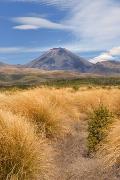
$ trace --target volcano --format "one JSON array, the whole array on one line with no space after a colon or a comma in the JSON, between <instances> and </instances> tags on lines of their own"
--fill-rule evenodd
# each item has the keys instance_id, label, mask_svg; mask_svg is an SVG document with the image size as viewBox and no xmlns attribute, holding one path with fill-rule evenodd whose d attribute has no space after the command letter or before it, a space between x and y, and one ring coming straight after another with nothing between
<instances>
[{"instance_id":1,"label":"volcano","mask_svg":"<svg viewBox=\"0 0 120 180\"><path fill-rule=\"evenodd\" d=\"M92 66L92 63L83 58L78 56L70 51L64 48L53 48L43 54L43 55L36 59L32 61L25 65L26 68L37 68L45 70L63 70L78 71L83 73L89 71L89 70Z\"/></svg>"}]
</instances>

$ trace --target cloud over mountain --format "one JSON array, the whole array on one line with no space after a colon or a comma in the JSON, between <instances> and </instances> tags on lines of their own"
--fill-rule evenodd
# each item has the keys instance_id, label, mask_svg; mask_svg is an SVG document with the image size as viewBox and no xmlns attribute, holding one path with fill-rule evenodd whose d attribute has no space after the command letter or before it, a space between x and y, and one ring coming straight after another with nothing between
<instances>
[{"instance_id":1,"label":"cloud over mountain","mask_svg":"<svg viewBox=\"0 0 120 180\"><path fill-rule=\"evenodd\" d=\"M110 51L103 53L97 57L94 58L89 61L95 64L98 62L100 62L112 60L116 60L117 58L117 61L119 57L120 59L120 47L115 47L110 50Z\"/></svg>"}]
</instances>

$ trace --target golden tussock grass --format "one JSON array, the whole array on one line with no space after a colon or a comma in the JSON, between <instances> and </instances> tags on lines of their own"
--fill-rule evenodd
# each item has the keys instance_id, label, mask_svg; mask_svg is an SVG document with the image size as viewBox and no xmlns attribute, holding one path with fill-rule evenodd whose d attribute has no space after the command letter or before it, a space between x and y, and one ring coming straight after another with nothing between
<instances>
[{"instance_id":1,"label":"golden tussock grass","mask_svg":"<svg viewBox=\"0 0 120 180\"><path fill-rule=\"evenodd\" d=\"M59 89L51 88L46 88L42 87L44 88L37 88L29 90L21 91L17 91L16 93L10 94L6 93L0 94L0 108L11 111L16 114L19 114L26 117L29 121L34 122L34 123L38 128L39 133L43 134L47 137L54 137L63 133L62 130L64 131L63 124L65 124L65 120L68 119L73 119L71 120L79 119L80 113L82 113L86 114L92 111L96 108L101 104L102 104L107 107L110 111L119 116L120 110L120 94L119 89L113 89L115 88L107 89L87 89L75 91L72 90L72 88L63 88Z\"/></svg>"},{"instance_id":2,"label":"golden tussock grass","mask_svg":"<svg viewBox=\"0 0 120 180\"><path fill-rule=\"evenodd\" d=\"M102 159L103 164L105 168L115 165L119 167L120 165L120 120L116 120L112 125L108 135L104 142L101 145L97 154L97 156L101 159Z\"/></svg>"},{"instance_id":3,"label":"golden tussock grass","mask_svg":"<svg viewBox=\"0 0 120 180\"><path fill-rule=\"evenodd\" d=\"M38 174L42 174L40 175L43 176L45 171L45 157L44 153L45 151L44 147L43 140L37 137L35 131L35 130L31 123L30 123L23 118L12 114L13 113L2 111L0 111L0 179L3 180L7 179L8 180L16 179L20 180L37 179Z\"/></svg>"},{"instance_id":4,"label":"golden tussock grass","mask_svg":"<svg viewBox=\"0 0 120 180\"><path fill-rule=\"evenodd\" d=\"M1 98L0 107L3 109L11 111L16 114L18 114L24 116L36 125L38 131L47 137L54 137L63 133L64 129L63 126L63 122L66 119L70 118L74 119L78 119L79 115L77 109L78 108L71 103L74 101L73 94L68 94L69 91L61 90L57 90L55 89L51 90L46 88L36 89L38 88L34 89L35 90L22 91L15 94L14 93L9 95L10 94L4 95L2 93Z\"/></svg>"},{"instance_id":5,"label":"golden tussock grass","mask_svg":"<svg viewBox=\"0 0 120 180\"><path fill-rule=\"evenodd\" d=\"M0 93L0 140L0 179L11 178L15 179L16 177L21 180L28 179L35 179L39 170L39 174L43 175L48 168L46 166L46 161L44 158L44 154L46 154L46 148L44 148L44 141L42 144L42 138L50 140L54 137L60 137L64 135L69 128L67 124L69 120L75 121L80 119L82 113L85 116L96 108L101 104L105 106L119 119L120 111L120 90L115 88L107 89L99 89L93 88L88 89L86 88L75 91L71 88L63 88L59 89L43 87L42 88L38 88L21 91L11 92L6 92ZM115 160L119 161L120 146L120 135L119 120L110 132L108 138L106 142L103 147L104 151L108 154L104 157L109 160L110 164L115 162ZM49 147L48 152L49 154Z\"/></svg>"},{"instance_id":6,"label":"golden tussock grass","mask_svg":"<svg viewBox=\"0 0 120 180\"><path fill-rule=\"evenodd\" d=\"M76 93L74 99L75 97L75 103L76 103L78 107L81 112L86 112L86 113L94 109L100 105L98 104L104 104L102 105L107 106L108 109L116 114L118 114L120 111L120 91L117 89L106 90L102 89L94 89L90 90L85 90L81 92L82 91L79 91Z\"/></svg>"},{"instance_id":7,"label":"golden tussock grass","mask_svg":"<svg viewBox=\"0 0 120 180\"><path fill-rule=\"evenodd\" d=\"M21 94L11 96L7 98L7 103L5 99L4 99L5 101L4 108L9 110L16 114L18 114L25 117L31 122L33 122L36 126L36 127L39 132L40 133L45 134L48 138L48 136L52 136L56 134L59 130L58 128L59 126L59 120L58 122L59 117L58 113L59 113L53 103L53 106L52 103L45 101L47 100L43 97L40 98L36 96L29 94L19 93ZM53 110L54 108L54 112Z\"/></svg>"}]
</instances>

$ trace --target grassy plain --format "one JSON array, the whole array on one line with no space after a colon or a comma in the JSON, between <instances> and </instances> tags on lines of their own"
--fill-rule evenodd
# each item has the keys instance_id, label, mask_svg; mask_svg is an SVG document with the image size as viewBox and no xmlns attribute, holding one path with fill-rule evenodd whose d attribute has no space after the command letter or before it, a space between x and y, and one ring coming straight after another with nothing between
<instances>
[{"instance_id":1,"label":"grassy plain","mask_svg":"<svg viewBox=\"0 0 120 180\"><path fill-rule=\"evenodd\" d=\"M120 165L120 92L119 85L115 86L92 86L86 85L78 87L78 80L76 80L74 85L69 85L64 87L54 85L55 86L44 86L33 88L23 89L25 90L17 89L10 91L6 89L0 92L0 179L3 180L26 180L41 179L39 180L48 179L61 179L65 180L71 177L71 179L83 178L90 179L97 178L100 176L96 172L103 174L105 167L107 176L112 179L116 177L117 179L118 172L114 176L114 169L112 174L109 174L109 169L114 166L117 169ZM102 125L105 125L106 136L102 137L101 141L97 143L96 150L92 154L92 158L90 157L87 149L89 141L87 140L89 136L89 123L91 120L91 113L94 121L94 123L102 121ZM100 128L93 125L92 134L92 139L93 143L98 133L93 134ZM109 111L113 115L112 122L108 124L109 116ZM97 163L96 158L98 162L98 170L96 170ZM83 163L82 167L76 163ZM103 107L102 111L99 107ZM98 131L100 136L101 131ZM91 171L90 167L94 168ZM97 112L97 117L95 113L95 112ZM91 174L88 174L90 170Z\"/></svg>"}]
</instances>

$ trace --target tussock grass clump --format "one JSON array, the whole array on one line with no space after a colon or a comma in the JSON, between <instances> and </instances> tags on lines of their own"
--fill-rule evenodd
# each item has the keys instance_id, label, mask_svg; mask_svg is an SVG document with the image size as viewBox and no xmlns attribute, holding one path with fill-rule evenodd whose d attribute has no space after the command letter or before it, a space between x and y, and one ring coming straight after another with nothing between
<instances>
[{"instance_id":1,"label":"tussock grass clump","mask_svg":"<svg viewBox=\"0 0 120 180\"><path fill-rule=\"evenodd\" d=\"M44 170L43 165L44 154L38 145L41 140L37 138L34 129L31 124L25 121L25 119L16 116L10 113L6 112L0 111L0 179L3 180L8 179L6 180L16 179L21 180L25 180L36 179L38 174L38 173L42 174Z\"/></svg>"},{"instance_id":2,"label":"tussock grass clump","mask_svg":"<svg viewBox=\"0 0 120 180\"><path fill-rule=\"evenodd\" d=\"M28 120L36 125L37 131L39 133L46 136L47 137L52 137L58 135L61 130L59 122L60 117L61 117L59 112L55 105L48 101L48 99L42 96L37 96L38 95L33 93L34 94L28 93L19 93L15 95L11 96L6 100L4 108L9 110L16 114L22 115L23 116L27 118Z\"/></svg>"},{"instance_id":3,"label":"tussock grass clump","mask_svg":"<svg viewBox=\"0 0 120 180\"><path fill-rule=\"evenodd\" d=\"M106 137L107 133L107 129L109 125L112 121L113 116L111 112L107 109L108 108L102 105L101 104L98 108L94 109L93 113L90 114L88 126L88 149L89 153L95 151L98 144Z\"/></svg>"},{"instance_id":4,"label":"tussock grass clump","mask_svg":"<svg viewBox=\"0 0 120 180\"><path fill-rule=\"evenodd\" d=\"M65 121L65 119L78 119L79 115L77 108L74 104L74 99L73 94L68 91L65 91L65 89L55 90L57 89L40 88L36 88L36 89L24 91L22 92L18 92L15 94L7 96L6 98L5 94L2 99L2 102L0 102L0 107L3 109L11 111L16 114L19 114L23 116L27 117L27 119L35 124L39 133L41 133L47 137L55 137L59 135L63 135L64 130L66 129L63 125Z\"/></svg>"},{"instance_id":5,"label":"tussock grass clump","mask_svg":"<svg viewBox=\"0 0 120 180\"><path fill-rule=\"evenodd\" d=\"M72 87L74 91L78 91L79 90L79 86L74 86Z\"/></svg>"},{"instance_id":6,"label":"tussock grass clump","mask_svg":"<svg viewBox=\"0 0 120 180\"><path fill-rule=\"evenodd\" d=\"M120 146L119 148L120 141L119 132L120 132L119 123L114 127L110 133L108 131L112 121L113 116L111 112L116 115L115 117L119 119L120 113L120 94L119 89L112 88L110 89L104 89L93 87L84 87L77 89L72 87L66 88L62 88L58 89L45 87L29 89L28 90L4 92L0 93L0 109L4 111L0 111L0 180L5 180L7 177L7 180L15 179L20 180L43 179L50 179L47 175L46 169L51 171L52 165L51 161L49 161L51 166L47 165L46 158L50 151L49 149L51 140L53 140L48 138L55 137L60 137L69 134L74 121L76 125L77 120L84 120L89 118L88 131L89 131L88 140L88 149L89 153L98 150L97 152L100 152L104 154L105 160L109 160L111 164L117 162L118 165L119 163ZM44 147L45 143L41 143L43 138L45 142L47 141L47 147ZM91 112L90 116L87 115ZM53 157L52 154L50 153L51 157ZM36 176L39 174L39 177ZM102 140L106 140L105 142Z\"/></svg>"},{"instance_id":7,"label":"tussock grass clump","mask_svg":"<svg viewBox=\"0 0 120 180\"><path fill-rule=\"evenodd\" d=\"M112 123L111 128L108 134L108 135L105 140L101 145L97 154L97 158L98 156L101 160L102 159L103 164L105 168L109 167L112 166L110 167L117 166L115 167L120 168L120 120L116 120L114 121L116 122Z\"/></svg>"},{"instance_id":8,"label":"tussock grass clump","mask_svg":"<svg viewBox=\"0 0 120 180\"><path fill-rule=\"evenodd\" d=\"M98 104L104 104L104 106L107 106L110 111L116 114L119 114L120 110L120 93L118 89L109 89L111 90L98 89L92 88L94 89L89 89L89 90L87 89L83 91L81 91L79 90L74 96L74 101L75 101L77 106L78 106L80 112L87 113L88 113L93 111L93 107L94 109L96 108L100 105Z\"/></svg>"}]
</instances>

